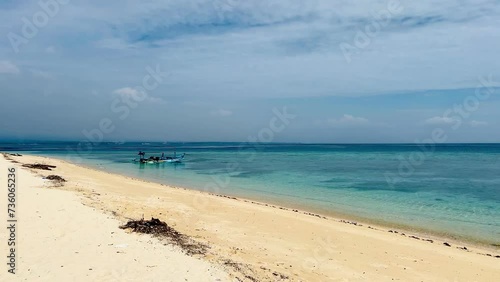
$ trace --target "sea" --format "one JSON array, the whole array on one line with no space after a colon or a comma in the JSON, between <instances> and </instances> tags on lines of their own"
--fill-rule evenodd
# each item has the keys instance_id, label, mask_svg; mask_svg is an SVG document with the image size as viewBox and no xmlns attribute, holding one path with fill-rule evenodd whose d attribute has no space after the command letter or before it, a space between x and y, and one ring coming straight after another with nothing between
<instances>
[{"instance_id":1,"label":"sea","mask_svg":"<svg viewBox=\"0 0 500 282\"><path fill-rule=\"evenodd\" d=\"M249 199L322 214L346 218L428 234L500 247L500 144L325 144L186 142L112 142L90 143L66 142L12 142L0 144L0 151L50 156L98 169L160 183L213 193ZM168 156L186 154L183 163L142 164L133 162L140 150L145 152L147 156L158 156L164 153Z\"/></svg>"}]
</instances>

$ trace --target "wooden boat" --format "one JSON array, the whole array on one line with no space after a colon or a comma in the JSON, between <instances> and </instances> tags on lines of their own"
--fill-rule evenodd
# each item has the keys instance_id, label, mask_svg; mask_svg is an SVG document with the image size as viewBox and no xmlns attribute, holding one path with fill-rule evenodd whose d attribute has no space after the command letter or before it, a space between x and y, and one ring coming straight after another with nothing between
<instances>
[{"instance_id":1,"label":"wooden boat","mask_svg":"<svg viewBox=\"0 0 500 282\"><path fill-rule=\"evenodd\" d=\"M165 154L163 153L161 157L157 157L151 156L149 158L145 158L145 153L141 151L137 154L141 157L138 160L137 158L132 161L144 164L148 164L169 163L181 163L185 157L185 153L180 156L176 156L175 152L173 157L163 155Z\"/></svg>"}]
</instances>

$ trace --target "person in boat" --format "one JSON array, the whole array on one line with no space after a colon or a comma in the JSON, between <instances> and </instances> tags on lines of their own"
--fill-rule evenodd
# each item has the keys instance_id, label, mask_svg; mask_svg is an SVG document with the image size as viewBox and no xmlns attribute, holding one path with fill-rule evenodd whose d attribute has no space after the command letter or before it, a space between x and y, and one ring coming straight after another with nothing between
<instances>
[{"instance_id":1,"label":"person in boat","mask_svg":"<svg viewBox=\"0 0 500 282\"><path fill-rule=\"evenodd\" d=\"M139 151L138 155L140 156L140 160L143 160L145 155L145 152Z\"/></svg>"}]
</instances>

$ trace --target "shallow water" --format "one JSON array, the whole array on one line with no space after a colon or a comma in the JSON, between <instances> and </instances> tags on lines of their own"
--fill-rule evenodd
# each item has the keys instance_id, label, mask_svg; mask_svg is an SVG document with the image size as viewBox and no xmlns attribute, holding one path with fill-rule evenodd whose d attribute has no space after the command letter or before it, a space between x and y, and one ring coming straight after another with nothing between
<instances>
[{"instance_id":1,"label":"shallow water","mask_svg":"<svg viewBox=\"0 0 500 282\"><path fill-rule=\"evenodd\" d=\"M243 197L326 213L340 213L391 224L403 226L491 244L500 244L500 144L460 144L419 146L410 144L362 145L247 144L231 143L101 143L93 147L90 153L84 145L79 151L76 143L38 143L0 143L0 151L13 151L52 156L113 172L163 183L211 192ZM171 154L175 151L187 154L184 164L150 164L142 165L131 162L140 149L149 154Z\"/></svg>"}]
</instances>

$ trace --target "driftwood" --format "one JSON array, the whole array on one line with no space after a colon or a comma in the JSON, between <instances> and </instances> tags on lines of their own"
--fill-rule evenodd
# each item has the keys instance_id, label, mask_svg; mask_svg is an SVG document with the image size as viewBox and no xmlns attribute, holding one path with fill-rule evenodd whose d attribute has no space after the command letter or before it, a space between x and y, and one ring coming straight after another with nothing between
<instances>
[{"instance_id":1,"label":"driftwood","mask_svg":"<svg viewBox=\"0 0 500 282\"><path fill-rule=\"evenodd\" d=\"M132 229L133 232L149 234L162 238L166 238L176 245L180 247L189 255L204 255L208 248L208 246L193 240L189 237L179 232L158 219L152 218L149 220L133 220L129 221L124 225L120 226L121 229Z\"/></svg>"},{"instance_id":2,"label":"driftwood","mask_svg":"<svg viewBox=\"0 0 500 282\"><path fill-rule=\"evenodd\" d=\"M54 168L56 168L56 166L41 164L24 164L23 167L25 167L33 169L47 170L50 171Z\"/></svg>"}]
</instances>

